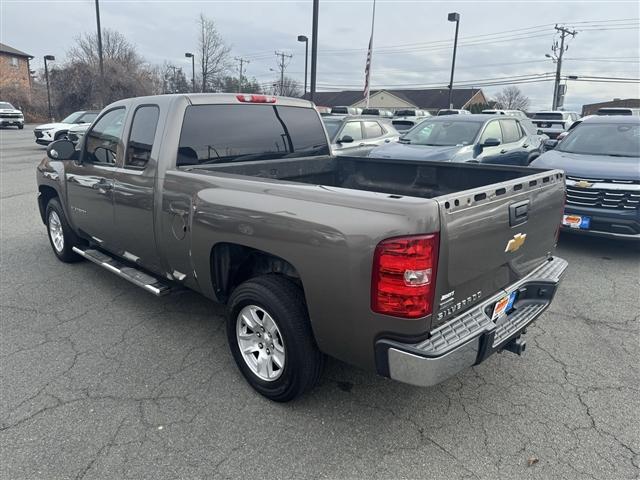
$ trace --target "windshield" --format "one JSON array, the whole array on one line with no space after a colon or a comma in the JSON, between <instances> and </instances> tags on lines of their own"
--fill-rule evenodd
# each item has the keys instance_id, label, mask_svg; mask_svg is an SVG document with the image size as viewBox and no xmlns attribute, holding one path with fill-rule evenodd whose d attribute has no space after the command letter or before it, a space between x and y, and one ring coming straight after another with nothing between
<instances>
[{"instance_id":1,"label":"windshield","mask_svg":"<svg viewBox=\"0 0 640 480\"><path fill-rule=\"evenodd\" d=\"M601 124L587 124L583 123L574 130L558 145L557 150L568 153L574 153L592 155L606 155L620 157L640 157L640 124L617 124L613 123Z\"/></svg>"},{"instance_id":2,"label":"windshield","mask_svg":"<svg viewBox=\"0 0 640 480\"><path fill-rule=\"evenodd\" d=\"M0 102L0 109L14 109L13 105L7 102Z\"/></svg>"},{"instance_id":3,"label":"windshield","mask_svg":"<svg viewBox=\"0 0 640 480\"><path fill-rule=\"evenodd\" d=\"M428 120L421 123L401 138L403 142L419 145L442 146L462 146L472 144L483 124L482 122L462 121L451 120L443 121L434 121Z\"/></svg>"},{"instance_id":4,"label":"windshield","mask_svg":"<svg viewBox=\"0 0 640 480\"><path fill-rule=\"evenodd\" d=\"M556 120L562 120L563 118L563 114L561 113L549 113L542 112L538 113L535 113L533 118L535 119Z\"/></svg>"},{"instance_id":5,"label":"windshield","mask_svg":"<svg viewBox=\"0 0 640 480\"><path fill-rule=\"evenodd\" d=\"M287 106L251 104L231 105L193 105L186 108L179 144L177 166L189 165L300 157L329 154L329 147L319 116L315 109Z\"/></svg>"},{"instance_id":6,"label":"windshield","mask_svg":"<svg viewBox=\"0 0 640 480\"><path fill-rule=\"evenodd\" d=\"M342 120L339 119L323 117L323 122L327 131L329 139L333 142L336 135L342 124Z\"/></svg>"},{"instance_id":7,"label":"windshield","mask_svg":"<svg viewBox=\"0 0 640 480\"><path fill-rule=\"evenodd\" d=\"M81 117L83 114L83 112L74 112L62 120L61 123L76 123L77 119Z\"/></svg>"}]
</instances>

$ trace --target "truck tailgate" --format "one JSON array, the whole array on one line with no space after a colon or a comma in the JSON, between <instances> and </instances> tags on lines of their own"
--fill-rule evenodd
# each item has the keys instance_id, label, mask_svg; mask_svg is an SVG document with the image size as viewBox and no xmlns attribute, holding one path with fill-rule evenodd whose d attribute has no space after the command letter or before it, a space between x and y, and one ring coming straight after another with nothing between
<instances>
[{"instance_id":1,"label":"truck tailgate","mask_svg":"<svg viewBox=\"0 0 640 480\"><path fill-rule=\"evenodd\" d=\"M440 254L437 273L432 329L474 304L489 297L525 276L549 257L555 246L557 232L561 219L565 190L563 174L560 170L538 171L532 170L532 175L488 186L438 197L441 227L440 234Z\"/></svg>"}]
</instances>

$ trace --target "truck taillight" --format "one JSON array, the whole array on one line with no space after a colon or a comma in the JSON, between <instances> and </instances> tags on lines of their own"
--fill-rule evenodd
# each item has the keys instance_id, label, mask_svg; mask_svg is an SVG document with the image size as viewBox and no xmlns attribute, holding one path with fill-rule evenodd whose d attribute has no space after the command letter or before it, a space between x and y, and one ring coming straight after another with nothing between
<instances>
[{"instance_id":1,"label":"truck taillight","mask_svg":"<svg viewBox=\"0 0 640 480\"><path fill-rule=\"evenodd\" d=\"M383 241L377 245L374 255L372 276L371 305L372 310L378 313L407 318L419 318L430 314L433 309L433 305L438 257L439 235L434 234L393 238Z\"/></svg>"},{"instance_id":2,"label":"truck taillight","mask_svg":"<svg viewBox=\"0 0 640 480\"><path fill-rule=\"evenodd\" d=\"M276 98L272 96L261 95L249 94L241 94L236 96L237 100L244 103L276 103Z\"/></svg>"}]
</instances>

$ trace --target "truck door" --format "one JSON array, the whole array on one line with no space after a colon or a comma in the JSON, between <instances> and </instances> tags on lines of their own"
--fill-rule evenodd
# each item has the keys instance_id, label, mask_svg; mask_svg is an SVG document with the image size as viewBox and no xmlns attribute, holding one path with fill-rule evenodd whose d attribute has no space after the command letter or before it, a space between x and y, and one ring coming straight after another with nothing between
<instances>
[{"instance_id":1,"label":"truck door","mask_svg":"<svg viewBox=\"0 0 640 480\"><path fill-rule=\"evenodd\" d=\"M81 231L105 248L114 249L113 177L116 166L123 154L122 134L126 111L124 107L118 107L103 113L86 135L79 162L68 162L65 171L69 211L73 224Z\"/></svg>"},{"instance_id":2,"label":"truck door","mask_svg":"<svg viewBox=\"0 0 640 480\"><path fill-rule=\"evenodd\" d=\"M114 172L114 220L119 232L116 242L119 253L124 257L156 272L161 270L157 252L154 230L154 196L157 167L157 154L159 147L158 123L160 111L158 104L139 105L133 112L122 163Z\"/></svg>"}]
</instances>

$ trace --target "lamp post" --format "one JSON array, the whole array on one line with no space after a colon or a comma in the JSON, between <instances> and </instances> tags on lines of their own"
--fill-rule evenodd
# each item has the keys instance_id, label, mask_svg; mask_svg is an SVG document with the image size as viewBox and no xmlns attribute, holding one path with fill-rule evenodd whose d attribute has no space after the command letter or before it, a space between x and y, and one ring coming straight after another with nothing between
<instances>
[{"instance_id":1,"label":"lamp post","mask_svg":"<svg viewBox=\"0 0 640 480\"><path fill-rule=\"evenodd\" d=\"M101 30L100 15L99 0L95 0L96 19L97 29L98 53L99 58L100 78L100 107L103 107L105 103L105 84L104 73L103 54L103 50Z\"/></svg>"},{"instance_id":2,"label":"lamp post","mask_svg":"<svg viewBox=\"0 0 640 480\"><path fill-rule=\"evenodd\" d=\"M308 57L308 37L304 35L299 35L296 39L300 42L304 42L305 44L305 60L304 81L304 95L306 95L307 91L307 79Z\"/></svg>"},{"instance_id":3,"label":"lamp post","mask_svg":"<svg viewBox=\"0 0 640 480\"><path fill-rule=\"evenodd\" d=\"M44 58L45 75L47 91L48 107L48 109L50 121L53 121L52 109L51 105L50 90L49 81L48 68L47 61L54 61L55 57L52 55L45 55Z\"/></svg>"},{"instance_id":4,"label":"lamp post","mask_svg":"<svg viewBox=\"0 0 640 480\"><path fill-rule=\"evenodd\" d=\"M313 0L312 27L311 69L310 90L310 100L313 101L316 88L317 60L318 31L319 2L319 0Z\"/></svg>"},{"instance_id":5,"label":"lamp post","mask_svg":"<svg viewBox=\"0 0 640 480\"><path fill-rule=\"evenodd\" d=\"M186 52L185 55L186 58L191 58L192 66L192 90L194 94L195 92L195 57L193 53Z\"/></svg>"},{"instance_id":6,"label":"lamp post","mask_svg":"<svg viewBox=\"0 0 640 480\"><path fill-rule=\"evenodd\" d=\"M459 26L460 14L455 12L453 12L448 14L448 21L457 23L456 24L454 44L452 63L450 80L449 87L449 108L452 109L453 107L453 84L455 65L457 46Z\"/></svg>"}]
</instances>

